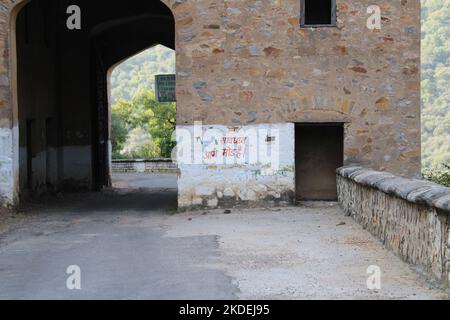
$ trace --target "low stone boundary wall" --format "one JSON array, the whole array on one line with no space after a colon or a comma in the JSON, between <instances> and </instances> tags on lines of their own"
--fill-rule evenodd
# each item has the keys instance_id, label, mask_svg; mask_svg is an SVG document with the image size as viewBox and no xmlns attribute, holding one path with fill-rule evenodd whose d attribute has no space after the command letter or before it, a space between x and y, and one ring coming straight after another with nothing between
<instances>
[{"instance_id":1,"label":"low stone boundary wall","mask_svg":"<svg viewBox=\"0 0 450 320\"><path fill-rule=\"evenodd\" d=\"M177 173L178 169L177 164L170 159L156 159L152 160L112 160L112 171L116 173Z\"/></svg>"},{"instance_id":2,"label":"low stone boundary wall","mask_svg":"<svg viewBox=\"0 0 450 320\"><path fill-rule=\"evenodd\" d=\"M450 285L450 189L427 181L401 178L386 172L379 172L359 167L344 167L337 170L338 194L340 203L347 214L351 216L365 228L383 241L386 246L405 261L411 263L423 272L433 276L447 287Z\"/></svg>"}]
</instances>

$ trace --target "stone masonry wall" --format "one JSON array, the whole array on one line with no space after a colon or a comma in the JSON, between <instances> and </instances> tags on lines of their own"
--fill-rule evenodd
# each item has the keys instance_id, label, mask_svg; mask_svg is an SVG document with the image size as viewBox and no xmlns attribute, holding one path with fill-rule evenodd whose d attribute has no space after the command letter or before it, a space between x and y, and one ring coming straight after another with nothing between
<instances>
[{"instance_id":1,"label":"stone masonry wall","mask_svg":"<svg viewBox=\"0 0 450 320\"><path fill-rule=\"evenodd\" d=\"M300 0L273 0L269 1L251 0L180 0L169 2L177 17L177 75L178 123L181 127L200 120L206 125L240 126L292 122L346 122L345 143L345 164L360 164L406 176L419 176L420 166L420 0L337 0L337 28L300 28ZM372 31L367 28L367 7L378 4L382 15L382 29Z\"/></svg>"},{"instance_id":2,"label":"stone masonry wall","mask_svg":"<svg viewBox=\"0 0 450 320\"><path fill-rule=\"evenodd\" d=\"M418 176L420 172L421 151L420 138L420 1L365 0L357 1L337 0L337 28L300 28L300 0L249 1L241 0L211 1L212 0L186 1L169 2L177 16L177 83L178 129L182 130L196 122L201 122L207 127L216 128L221 126L236 127L249 131L259 125L271 125L283 130L284 123L323 122L345 122L344 164L361 164L382 170L388 170L402 176ZM186 207L199 205L218 206L242 202L249 204L262 201L291 202L295 194L295 139L288 135L284 142L292 146L279 154L289 158L288 169L262 176L254 173L263 172L261 166L249 165L236 167L207 165L180 165L179 206ZM372 31L367 28L367 7L378 4L382 13L382 29ZM229 194L225 201L224 193Z\"/></svg>"},{"instance_id":3,"label":"stone masonry wall","mask_svg":"<svg viewBox=\"0 0 450 320\"><path fill-rule=\"evenodd\" d=\"M338 188L339 200L347 214L351 216L370 232L382 240L387 247L404 260L416 266L423 272L431 275L446 286L450 285L450 189L427 181L400 178L392 174L365 169L361 167L345 167L338 170Z\"/></svg>"},{"instance_id":4,"label":"stone masonry wall","mask_svg":"<svg viewBox=\"0 0 450 320\"><path fill-rule=\"evenodd\" d=\"M300 0L162 0L174 14L176 24L178 129L191 125L197 120L206 125L239 127L304 122L345 122L345 164L360 164L406 176L417 176L420 171L420 0L337 0L337 26L330 28L300 28ZM5 140L0 146L0 182L2 186L0 196L12 202L17 189L17 138L13 134L18 127L14 117L14 58L10 41L13 37L11 20L13 10L25 1L0 0L0 134ZM372 5L379 5L382 16L382 30L368 30L367 25L367 8ZM201 175L208 177L207 167Z\"/></svg>"}]
</instances>

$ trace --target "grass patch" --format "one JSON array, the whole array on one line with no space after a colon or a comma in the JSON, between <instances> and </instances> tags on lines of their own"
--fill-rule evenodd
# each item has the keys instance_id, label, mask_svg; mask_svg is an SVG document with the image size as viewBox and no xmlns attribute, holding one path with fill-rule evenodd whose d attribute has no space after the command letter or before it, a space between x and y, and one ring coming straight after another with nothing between
<instances>
[{"instance_id":1,"label":"grass patch","mask_svg":"<svg viewBox=\"0 0 450 320\"><path fill-rule=\"evenodd\" d=\"M431 168L424 169L423 171L423 175L424 179L431 181L444 186L450 187L450 165L444 164L442 164L442 165Z\"/></svg>"}]
</instances>

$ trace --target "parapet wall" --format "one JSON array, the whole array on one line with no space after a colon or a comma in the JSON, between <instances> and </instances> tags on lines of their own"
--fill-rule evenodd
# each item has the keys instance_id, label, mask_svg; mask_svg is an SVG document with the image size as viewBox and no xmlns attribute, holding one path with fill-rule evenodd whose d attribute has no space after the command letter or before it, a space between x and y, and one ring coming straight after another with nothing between
<instances>
[{"instance_id":1,"label":"parapet wall","mask_svg":"<svg viewBox=\"0 0 450 320\"><path fill-rule=\"evenodd\" d=\"M112 171L116 173L177 173L178 169L177 164L170 159L153 159L149 160L112 160Z\"/></svg>"},{"instance_id":2,"label":"parapet wall","mask_svg":"<svg viewBox=\"0 0 450 320\"><path fill-rule=\"evenodd\" d=\"M345 167L338 169L337 175L339 200L346 213L351 216L365 228L383 241L383 243L397 255L407 262L412 264L425 273L433 275L438 281L444 283L447 287L450 283L450 189L427 181L401 178L386 172L380 172L358 167Z\"/></svg>"}]
</instances>

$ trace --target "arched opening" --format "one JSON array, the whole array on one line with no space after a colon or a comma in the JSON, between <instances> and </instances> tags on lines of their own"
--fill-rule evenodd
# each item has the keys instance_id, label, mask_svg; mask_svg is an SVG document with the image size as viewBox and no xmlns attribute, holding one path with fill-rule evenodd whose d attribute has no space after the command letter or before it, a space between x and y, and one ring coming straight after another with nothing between
<instances>
[{"instance_id":1,"label":"arched opening","mask_svg":"<svg viewBox=\"0 0 450 320\"><path fill-rule=\"evenodd\" d=\"M155 45L111 67L108 73L108 98L110 107L111 167L112 184L114 188L131 190L136 189L170 190L177 189L177 167L172 161L175 144L174 137L176 126L176 101L170 97L157 97L157 82L163 77L174 78L176 67L175 50L161 45ZM170 85L159 89L159 94L173 93L174 87Z\"/></svg>"},{"instance_id":2,"label":"arched opening","mask_svg":"<svg viewBox=\"0 0 450 320\"><path fill-rule=\"evenodd\" d=\"M110 159L111 155L111 138L108 87L108 73L112 66L158 43L175 50L175 20L169 8L161 1L150 1L130 0L125 7L120 0L78 0L79 15L67 9L74 3L66 0L32 0L21 7L14 22L16 50L17 80L17 117L19 136L19 192L21 198L38 196L48 192L100 190L111 185ZM67 23L70 18L80 20L80 28L69 28Z\"/></svg>"}]
</instances>

